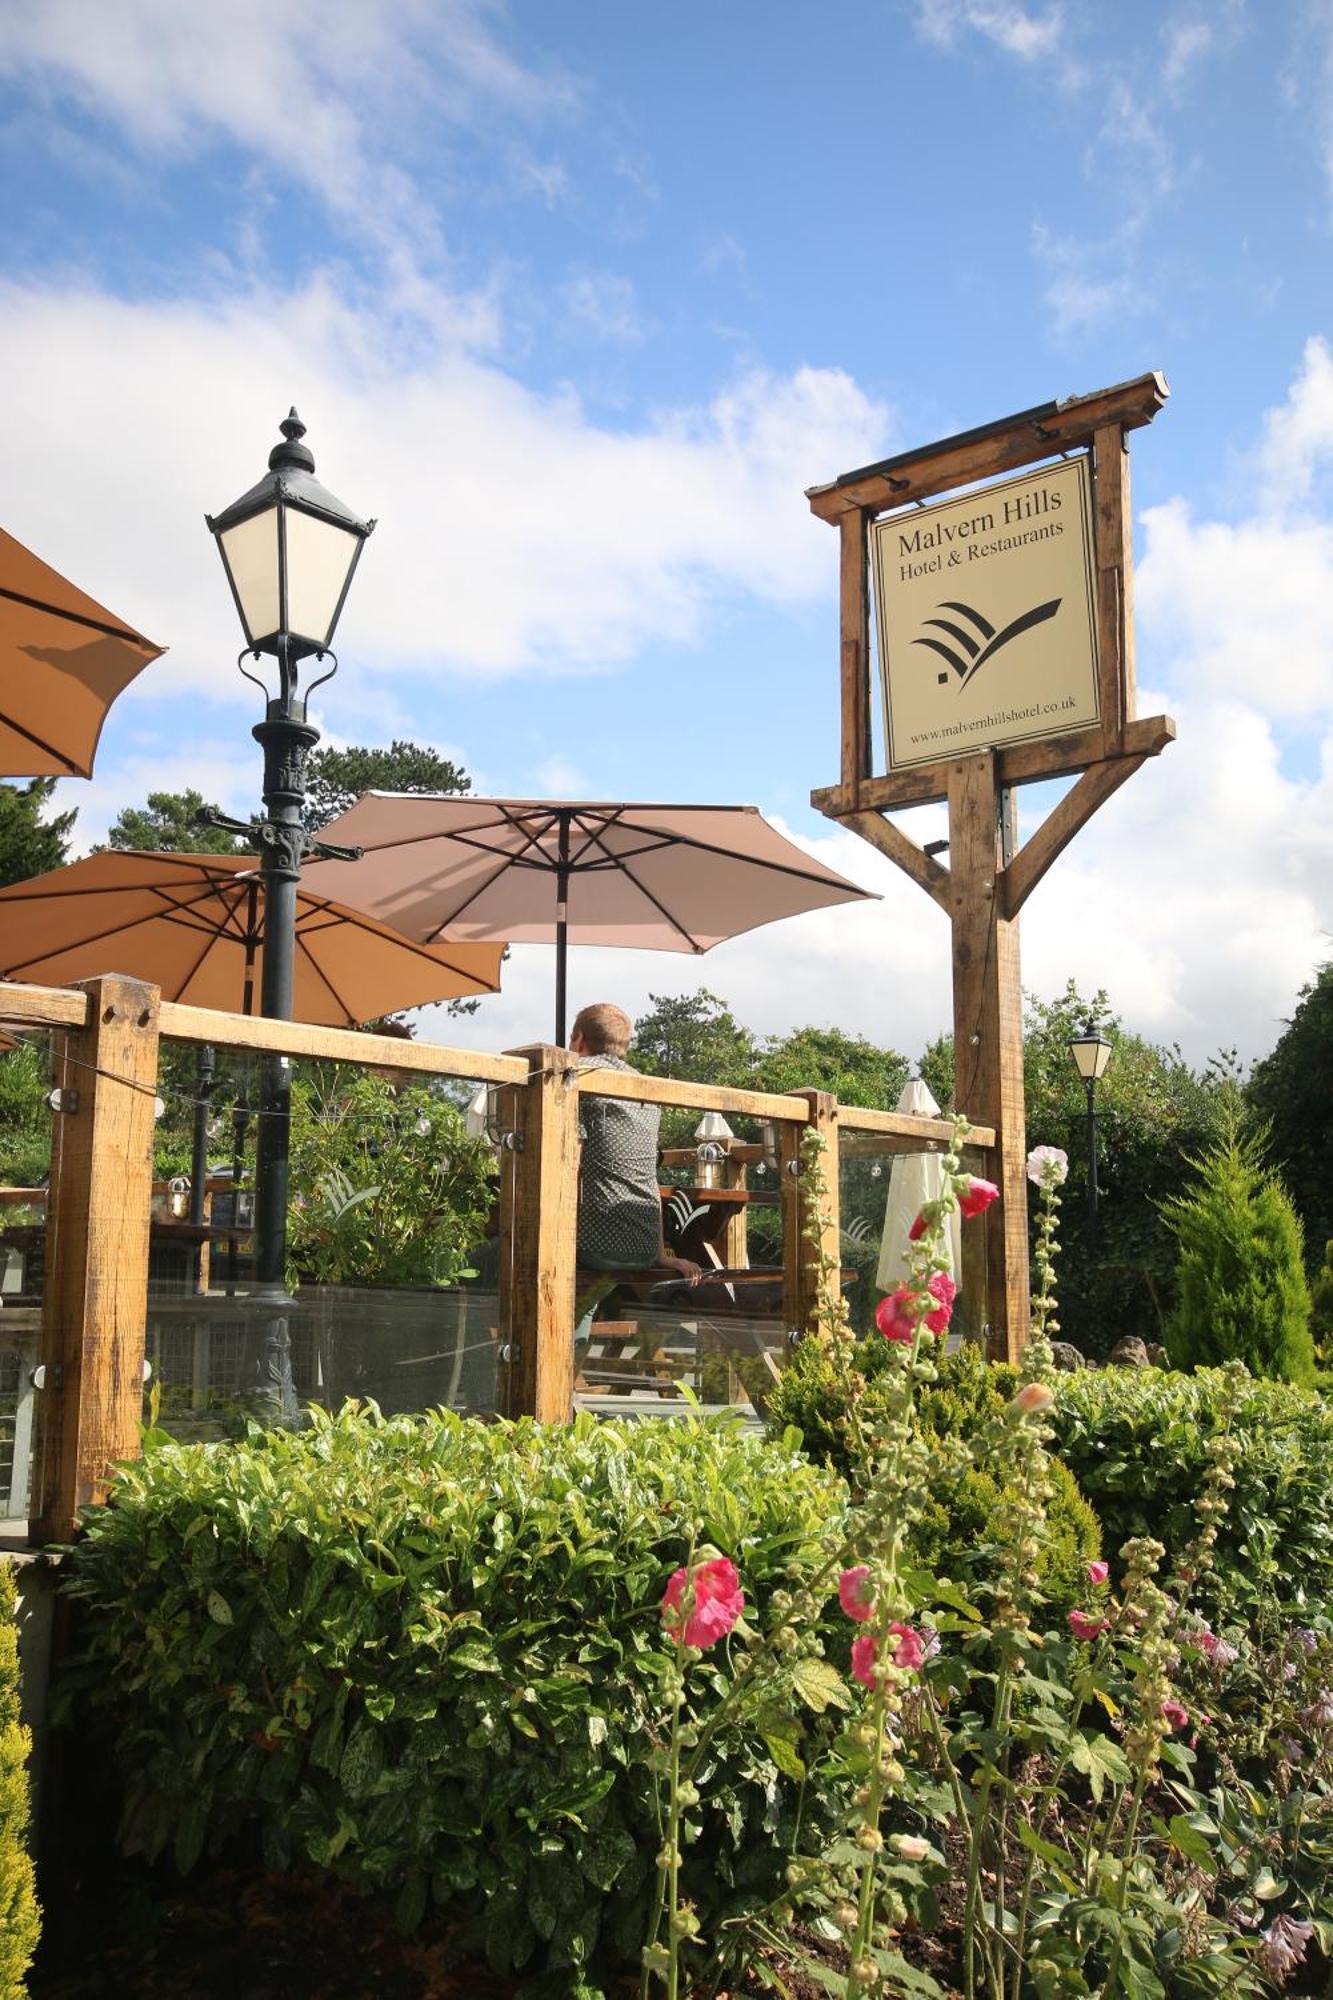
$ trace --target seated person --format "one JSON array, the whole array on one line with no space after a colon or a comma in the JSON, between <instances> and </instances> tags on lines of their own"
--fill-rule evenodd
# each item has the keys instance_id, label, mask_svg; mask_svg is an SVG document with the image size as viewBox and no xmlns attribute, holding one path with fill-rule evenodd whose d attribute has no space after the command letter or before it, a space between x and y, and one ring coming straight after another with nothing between
<instances>
[{"instance_id":1,"label":"seated person","mask_svg":"<svg viewBox=\"0 0 1333 2000\"><path fill-rule=\"evenodd\" d=\"M585 1095L579 1107L583 1136L580 1160L577 1259L581 1269L603 1271L655 1271L697 1281L702 1274L697 1264L665 1253L658 1179L659 1106ZM630 1072L625 1057L634 1029L626 1013L611 1003L599 1003L583 1008L574 1021L569 1044L582 1070L610 1069Z\"/></svg>"}]
</instances>

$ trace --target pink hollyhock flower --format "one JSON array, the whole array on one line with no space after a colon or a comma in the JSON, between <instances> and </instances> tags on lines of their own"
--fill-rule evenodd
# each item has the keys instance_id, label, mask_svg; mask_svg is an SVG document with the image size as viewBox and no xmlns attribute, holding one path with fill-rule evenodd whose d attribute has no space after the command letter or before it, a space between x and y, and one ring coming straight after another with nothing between
<instances>
[{"instance_id":1,"label":"pink hollyhock flower","mask_svg":"<svg viewBox=\"0 0 1333 2000\"><path fill-rule=\"evenodd\" d=\"M1068 1621L1072 1634L1081 1641L1093 1641L1106 1629L1107 1619L1081 1610L1073 1610L1068 1615Z\"/></svg>"},{"instance_id":2,"label":"pink hollyhock flower","mask_svg":"<svg viewBox=\"0 0 1333 2000\"><path fill-rule=\"evenodd\" d=\"M733 1629L744 1609L744 1596L735 1565L724 1556L696 1565L691 1578L686 1568L678 1568L670 1579L662 1600L663 1625L674 1638L679 1636L681 1614L688 1584L693 1601L683 1629L686 1645L706 1649L722 1639Z\"/></svg>"},{"instance_id":3,"label":"pink hollyhock flower","mask_svg":"<svg viewBox=\"0 0 1333 2000\"><path fill-rule=\"evenodd\" d=\"M851 1651L851 1669L854 1678L863 1685L873 1689L876 1684L874 1670L877 1653L876 1639L870 1635L862 1635L853 1641Z\"/></svg>"},{"instance_id":4,"label":"pink hollyhock flower","mask_svg":"<svg viewBox=\"0 0 1333 2000\"><path fill-rule=\"evenodd\" d=\"M1206 1629L1197 1636L1197 1644L1206 1657L1218 1668L1224 1668L1234 1663L1239 1657L1238 1648L1224 1638Z\"/></svg>"},{"instance_id":5,"label":"pink hollyhock flower","mask_svg":"<svg viewBox=\"0 0 1333 2000\"><path fill-rule=\"evenodd\" d=\"M1105 1560L1097 1559L1087 1562L1086 1567L1086 1574L1089 1582L1095 1587L1105 1586L1109 1579L1109 1563Z\"/></svg>"},{"instance_id":6,"label":"pink hollyhock flower","mask_svg":"<svg viewBox=\"0 0 1333 2000\"><path fill-rule=\"evenodd\" d=\"M916 1323L909 1308L915 1296L910 1286L901 1285L896 1291L882 1299L876 1309L875 1319L879 1331L889 1340L909 1344L915 1339Z\"/></svg>"},{"instance_id":7,"label":"pink hollyhock flower","mask_svg":"<svg viewBox=\"0 0 1333 2000\"><path fill-rule=\"evenodd\" d=\"M923 1213L919 1213L908 1230L908 1240L913 1243L918 1242L925 1233L927 1226L926 1218Z\"/></svg>"},{"instance_id":8,"label":"pink hollyhock flower","mask_svg":"<svg viewBox=\"0 0 1333 2000\"><path fill-rule=\"evenodd\" d=\"M999 1196L999 1187L990 1181L977 1177L970 1177L965 1188L959 1197L959 1209L964 1218L972 1218L984 1212Z\"/></svg>"},{"instance_id":9,"label":"pink hollyhock flower","mask_svg":"<svg viewBox=\"0 0 1333 2000\"><path fill-rule=\"evenodd\" d=\"M847 1617L859 1623L868 1620L872 1614L873 1607L868 1586L870 1572L867 1565L857 1565L842 1572L839 1582L839 1599L841 1607Z\"/></svg>"},{"instance_id":10,"label":"pink hollyhock flower","mask_svg":"<svg viewBox=\"0 0 1333 2000\"><path fill-rule=\"evenodd\" d=\"M1312 1922L1282 1913L1261 1934L1256 1957L1263 1971L1277 1984L1285 1984L1291 1973L1304 1962L1307 1947L1314 1934Z\"/></svg>"},{"instance_id":11,"label":"pink hollyhock flower","mask_svg":"<svg viewBox=\"0 0 1333 2000\"><path fill-rule=\"evenodd\" d=\"M925 1315L924 1324L929 1331L938 1336L945 1332L950 1322L957 1288L949 1272L937 1271L928 1279L927 1290L938 1303L936 1309Z\"/></svg>"},{"instance_id":12,"label":"pink hollyhock flower","mask_svg":"<svg viewBox=\"0 0 1333 2000\"><path fill-rule=\"evenodd\" d=\"M893 1655L894 1663L901 1668L912 1670L918 1669L927 1657L927 1645L923 1634L914 1628L894 1622L890 1626L890 1632L897 1640Z\"/></svg>"},{"instance_id":13,"label":"pink hollyhock flower","mask_svg":"<svg viewBox=\"0 0 1333 2000\"><path fill-rule=\"evenodd\" d=\"M1055 1402L1055 1393L1047 1384L1033 1381L1023 1385L1013 1397L1013 1408L1025 1414L1040 1414L1051 1408Z\"/></svg>"},{"instance_id":14,"label":"pink hollyhock flower","mask_svg":"<svg viewBox=\"0 0 1333 2000\"><path fill-rule=\"evenodd\" d=\"M1173 1699L1166 1699L1161 1705L1161 1715L1173 1732L1184 1728L1189 1722L1189 1712L1184 1705Z\"/></svg>"}]
</instances>

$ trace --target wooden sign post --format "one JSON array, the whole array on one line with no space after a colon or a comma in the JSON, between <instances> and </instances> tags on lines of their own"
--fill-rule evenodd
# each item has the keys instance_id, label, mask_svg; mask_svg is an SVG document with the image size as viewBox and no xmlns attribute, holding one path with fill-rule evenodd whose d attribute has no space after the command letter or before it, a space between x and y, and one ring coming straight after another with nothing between
<instances>
[{"instance_id":1,"label":"wooden sign post","mask_svg":"<svg viewBox=\"0 0 1333 2000\"><path fill-rule=\"evenodd\" d=\"M979 1302L994 1353L1016 1359L1028 1325L1028 1258L1019 911L1058 855L1103 802L1176 735L1169 717L1136 720L1128 431L1151 421L1169 394L1162 376L1152 373L1113 388L1042 406L847 474L806 494L813 512L840 529L841 773L839 784L812 793L812 804L886 853L947 912L952 929L955 1102L975 1123L994 1126L1001 1198L964 1236L963 1298ZM1037 601L1003 625L976 602L1012 554L1035 566L1042 538L1058 538L1068 577L1079 510L1067 489L1082 480L1086 590ZM1086 666L1053 700L1011 699L1041 645L1055 658L1077 642ZM1013 791L1022 784L1077 774L1077 781L1022 847L1018 845ZM871 536L880 560L880 664L885 684L885 774L874 774L871 622ZM945 866L888 816L892 811L947 800L949 866ZM893 637L886 599L899 578L914 591L915 638ZM989 488L975 483L1045 463L1048 474ZM921 503L966 486L967 500L921 514ZM922 718L964 717L916 728Z\"/></svg>"}]
</instances>

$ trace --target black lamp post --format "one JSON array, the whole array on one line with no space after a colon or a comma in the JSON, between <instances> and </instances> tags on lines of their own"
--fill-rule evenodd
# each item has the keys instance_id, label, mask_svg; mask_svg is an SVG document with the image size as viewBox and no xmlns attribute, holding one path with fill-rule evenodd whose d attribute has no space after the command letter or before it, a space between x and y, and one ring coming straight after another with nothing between
<instances>
[{"instance_id":1,"label":"black lamp post","mask_svg":"<svg viewBox=\"0 0 1333 2000\"><path fill-rule=\"evenodd\" d=\"M292 408L262 480L207 524L216 540L247 642L237 664L266 693L266 717L251 732L264 749L264 819L255 829L245 822L222 822L246 839L260 841L264 899L261 1012L269 1018L292 1018L298 890L302 859L311 852L351 858L354 851L326 846L308 837L303 824L306 762L320 735L305 713L308 695L337 671L331 643L363 546L376 523L360 518L315 479L313 454L303 442L305 428ZM256 1144L255 1257L257 1296L272 1306L288 1305L285 1280L289 1137L290 1065L286 1057L268 1057L262 1065L260 1116ZM289 1411L293 1404L286 1315L270 1316L261 1388ZM276 695L243 664L247 657L273 656L279 677ZM311 658L331 663L302 693L299 689L301 663Z\"/></svg>"},{"instance_id":2,"label":"black lamp post","mask_svg":"<svg viewBox=\"0 0 1333 2000\"><path fill-rule=\"evenodd\" d=\"M1070 1054L1083 1081L1086 1095L1087 1117L1089 1186L1089 1248L1095 1243L1098 1219L1098 1155L1095 1098L1096 1085L1106 1070L1112 1053L1112 1044L1099 1033L1094 1022L1088 1021L1082 1034L1069 1043Z\"/></svg>"}]
</instances>

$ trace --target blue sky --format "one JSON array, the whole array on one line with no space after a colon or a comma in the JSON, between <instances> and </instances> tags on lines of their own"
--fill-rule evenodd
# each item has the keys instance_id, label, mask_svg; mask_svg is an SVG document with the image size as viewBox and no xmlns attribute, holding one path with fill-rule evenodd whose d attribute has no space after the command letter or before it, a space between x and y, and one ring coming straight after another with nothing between
<instances>
[{"instance_id":1,"label":"blue sky","mask_svg":"<svg viewBox=\"0 0 1333 2000\"><path fill-rule=\"evenodd\" d=\"M810 813L807 793L837 776L835 536L809 515L802 489L875 457L1044 400L1162 368L1174 394L1133 448L1142 713L1174 713L1181 741L1110 802L1024 912L1024 983L1038 992L1105 985L1128 1024L1202 1058L1220 1043L1261 1054L1329 945L1333 839L1333 284L1333 9L1328 0L1010 4L1010 0L631 6L620 0L400 0L392 8L334 0L51 0L0 9L0 350L6 390L0 521L172 650L113 711L93 784L67 786L85 843L150 787L190 784L240 810L258 789L250 691L232 665L240 640L203 519L252 483L293 400L330 486L380 520L340 629L341 668L320 717L340 742L411 735L454 751L488 791L755 802L885 900L756 933L697 962L662 954L580 953L573 997L643 999L706 981L763 1030L830 1019L913 1052L949 1018L947 929L934 907L861 842ZM503 1047L547 1032L550 954L528 947L467 1035Z\"/></svg>"}]
</instances>

